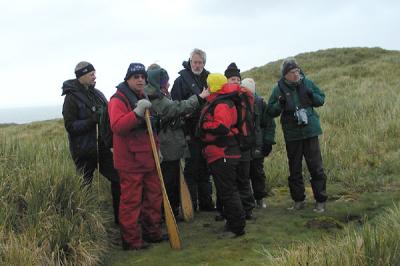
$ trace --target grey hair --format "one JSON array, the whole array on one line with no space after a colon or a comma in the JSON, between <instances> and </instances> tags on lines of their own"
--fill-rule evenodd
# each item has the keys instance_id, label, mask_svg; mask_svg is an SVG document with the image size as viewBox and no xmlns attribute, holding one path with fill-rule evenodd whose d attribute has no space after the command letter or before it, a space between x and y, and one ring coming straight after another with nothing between
<instances>
[{"instance_id":1,"label":"grey hair","mask_svg":"<svg viewBox=\"0 0 400 266\"><path fill-rule=\"evenodd\" d=\"M193 50L190 55L190 61L191 61L194 55L198 55L202 58L204 65L206 62L206 53L200 49L197 48L193 49Z\"/></svg>"},{"instance_id":2,"label":"grey hair","mask_svg":"<svg viewBox=\"0 0 400 266\"><path fill-rule=\"evenodd\" d=\"M81 69L87 67L89 64L90 66L90 63L85 61L82 61L78 63L75 68L75 72L76 72Z\"/></svg>"}]
</instances>

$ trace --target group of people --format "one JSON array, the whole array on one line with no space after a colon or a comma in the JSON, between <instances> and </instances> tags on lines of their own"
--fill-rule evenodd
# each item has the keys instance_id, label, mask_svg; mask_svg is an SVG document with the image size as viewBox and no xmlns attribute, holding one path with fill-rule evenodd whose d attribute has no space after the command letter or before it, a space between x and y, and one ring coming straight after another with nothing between
<instances>
[{"instance_id":1,"label":"group of people","mask_svg":"<svg viewBox=\"0 0 400 266\"><path fill-rule=\"evenodd\" d=\"M182 171L188 186L195 211L217 211L215 221L226 221L224 229L239 237L245 233L246 220L253 219L253 208L266 208L266 178L264 170L264 160L270 153L275 142L275 126L274 117L280 116L285 140L290 174L288 180L293 203L289 210L299 210L305 208L305 192L302 171L302 158L305 158L311 177L311 184L316 203L314 211L324 212L327 198L326 181L318 139L318 135L322 134L318 115L314 109L324 104L325 95L312 81L305 76L295 60L291 58L284 60L281 67L281 76L267 104L257 93L255 81L249 77L242 80L240 70L234 62L229 65L223 74L210 73L205 69L206 53L199 49L193 49L188 60L183 62L183 67L170 90L169 76L167 71L155 63L146 69L142 63L131 63L122 82L116 87L116 91L109 101L95 87L96 76L94 66L87 62L79 62L75 69L76 79L65 81L62 88L64 96L63 115L70 145L70 151L76 167L83 177L82 188L89 188L96 168L111 181L111 188L115 223L120 225L123 249L147 249L151 244L167 240L168 236L162 233L162 192L144 116L149 111L155 139L159 152L163 177L171 207L176 217L180 216L179 185L179 176ZM243 146L243 110L231 96L240 93L251 100L252 141ZM105 135L100 129L106 120L112 132L112 147L104 144ZM214 182L216 192L215 202L213 198L211 177ZM181 160L185 161L183 170Z\"/></svg>"}]
</instances>

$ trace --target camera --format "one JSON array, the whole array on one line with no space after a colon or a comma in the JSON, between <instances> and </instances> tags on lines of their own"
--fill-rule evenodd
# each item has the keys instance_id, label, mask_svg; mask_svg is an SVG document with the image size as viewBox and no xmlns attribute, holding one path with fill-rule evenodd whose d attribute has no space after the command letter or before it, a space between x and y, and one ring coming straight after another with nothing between
<instances>
[{"instance_id":1,"label":"camera","mask_svg":"<svg viewBox=\"0 0 400 266\"><path fill-rule=\"evenodd\" d=\"M308 118L306 109L302 108L296 110L294 115L297 121L297 124L300 125L304 126L308 124Z\"/></svg>"}]
</instances>

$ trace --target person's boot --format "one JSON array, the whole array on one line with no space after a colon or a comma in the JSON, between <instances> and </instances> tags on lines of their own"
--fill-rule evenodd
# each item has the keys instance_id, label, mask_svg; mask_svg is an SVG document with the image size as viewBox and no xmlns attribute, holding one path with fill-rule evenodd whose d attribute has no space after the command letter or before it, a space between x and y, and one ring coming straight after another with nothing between
<instances>
[{"instance_id":1,"label":"person's boot","mask_svg":"<svg viewBox=\"0 0 400 266\"><path fill-rule=\"evenodd\" d=\"M325 202L316 202L315 207L313 210L314 212L321 213L325 212Z\"/></svg>"},{"instance_id":2,"label":"person's boot","mask_svg":"<svg viewBox=\"0 0 400 266\"><path fill-rule=\"evenodd\" d=\"M122 239L122 246L123 250L138 250L147 249L151 247L152 246L148 243L144 242L139 246L132 246L128 243Z\"/></svg>"},{"instance_id":3,"label":"person's boot","mask_svg":"<svg viewBox=\"0 0 400 266\"><path fill-rule=\"evenodd\" d=\"M266 200L263 198L262 199L256 200L256 206L258 209L267 208Z\"/></svg>"},{"instance_id":4,"label":"person's boot","mask_svg":"<svg viewBox=\"0 0 400 266\"><path fill-rule=\"evenodd\" d=\"M145 242L152 243L160 243L160 242L169 240L169 238L168 234L162 234L160 238L152 238L146 235L143 235L143 239Z\"/></svg>"},{"instance_id":5,"label":"person's boot","mask_svg":"<svg viewBox=\"0 0 400 266\"><path fill-rule=\"evenodd\" d=\"M296 211L301 210L305 208L305 202L303 201L297 201L299 202L294 202L294 203L291 207L287 208L287 210L292 211Z\"/></svg>"},{"instance_id":6,"label":"person's boot","mask_svg":"<svg viewBox=\"0 0 400 266\"><path fill-rule=\"evenodd\" d=\"M215 221L224 221L225 219L224 215L221 213L219 213L219 214L215 216Z\"/></svg>"}]
</instances>

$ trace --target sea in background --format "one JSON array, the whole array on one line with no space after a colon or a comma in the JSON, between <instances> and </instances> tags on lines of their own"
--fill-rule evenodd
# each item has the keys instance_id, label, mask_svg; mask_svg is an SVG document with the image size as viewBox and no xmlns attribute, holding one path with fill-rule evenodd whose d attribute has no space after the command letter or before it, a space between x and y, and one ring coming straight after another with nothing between
<instances>
[{"instance_id":1,"label":"sea in background","mask_svg":"<svg viewBox=\"0 0 400 266\"><path fill-rule=\"evenodd\" d=\"M0 124L13 123L20 124L53 119L62 118L62 106L42 106L38 107L29 107L7 108L0 108Z\"/></svg>"}]
</instances>

